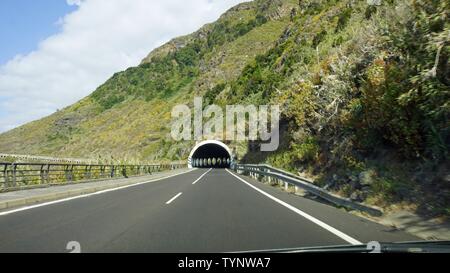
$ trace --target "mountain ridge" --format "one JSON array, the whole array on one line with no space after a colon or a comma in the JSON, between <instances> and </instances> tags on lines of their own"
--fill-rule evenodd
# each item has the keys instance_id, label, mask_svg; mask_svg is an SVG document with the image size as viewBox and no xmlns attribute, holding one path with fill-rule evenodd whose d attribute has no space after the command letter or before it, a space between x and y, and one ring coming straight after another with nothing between
<instances>
[{"instance_id":1,"label":"mountain ridge","mask_svg":"<svg viewBox=\"0 0 450 273\"><path fill-rule=\"evenodd\" d=\"M101 120L104 115L112 117L116 109L110 109L116 106L127 112L121 103L125 103L132 110L130 103L135 103L142 112L144 105L148 102L150 108L157 104L170 105L174 103L170 97L172 93L185 95L195 89L195 94L200 95L215 86L217 82L232 80L247 63L241 60L246 58L250 59L270 48L286 22L278 22L282 13L278 8L284 5L293 6L296 1L286 1L273 0L269 1L255 1L242 3L228 10L215 23L208 23L197 31L187 35L175 38L162 46L154 50L136 67L129 68L124 71L116 73L90 95L50 116L12 130L3 134L4 145L0 149L6 152L19 151L23 153L57 155L61 153L67 153L74 156L88 155L92 157L102 156L107 157L111 156L144 159L135 151L143 145L134 145L132 151L123 153L127 146L123 145L120 152L108 152L107 141L102 141L103 148L93 150L88 146L98 146L87 143L85 137L77 138L90 124L97 126L91 119ZM181 50L196 40L213 44L212 48L213 52L207 50L201 54L208 55L203 59L199 60L200 64L192 69L192 65L186 65L186 71L178 71L180 60L175 67L170 67L173 60L160 60ZM140 133L141 140L135 142L144 142L167 137L167 134L161 134L149 132L150 137L144 138ZM265 13L270 22L256 22L258 13ZM258 27L267 28L271 33L259 37L261 31L254 31ZM156 70L160 68L164 71L148 72L141 68L147 66ZM156 85L160 80L173 89ZM209 34L216 32L214 39L205 40ZM242 48L247 49L251 46L252 50L248 54L244 54ZM147 86L134 88L133 83L145 84ZM110 124L108 135L111 135L115 125ZM146 159L154 160L161 157L157 155ZM24 130L33 135L29 137L24 136ZM159 62L155 66L151 60L156 58ZM10 138L15 134L20 135L20 139ZM147 76L152 79L145 81L141 79ZM170 124L166 111L164 118ZM199 78L194 74L205 73ZM103 113L109 110L110 116ZM121 86L132 87L127 90ZM132 82L127 79L133 76ZM85 145L90 148L85 148L80 145ZM252 43L253 39L258 44ZM227 40L221 40L224 36ZM155 90L150 94L149 90ZM99 126L105 125L99 122ZM155 132L162 128L156 128ZM143 114L139 116L148 117Z\"/></svg>"},{"instance_id":2,"label":"mountain ridge","mask_svg":"<svg viewBox=\"0 0 450 273\"><path fill-rule=\"evenodd\" d=\"M171 108L180 103L192 106L194 96L203 96L206 104L279 104L282 110L282 142L279 150L272 153L261 153L254 149L259 143L230 143L241 162L266 163L315 178L318 184L357 201L365 201L382 207L407 204L417 210L439 215L450 215L447 159L449 154L450 86L449 3L445 1L395 0L382 1L380 5L369 5L367 1L297 0L259 0L241 4L229 10L216 21L189 35L177 38L150 53L139 65L117 73L86 98L52 115L0 135L0 151L5 153L143 160L153 161L186 159L194 142L175 142L170 139Z\"/></svg>"}]
</instances>

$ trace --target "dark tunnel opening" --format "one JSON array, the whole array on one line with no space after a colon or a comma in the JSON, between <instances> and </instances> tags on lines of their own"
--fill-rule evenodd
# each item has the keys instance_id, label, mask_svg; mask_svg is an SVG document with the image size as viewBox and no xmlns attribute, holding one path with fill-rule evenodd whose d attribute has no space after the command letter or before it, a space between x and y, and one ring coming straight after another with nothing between
<instances>
[{"instance_id":1,"label":"dark tunnel opening","mask_svg":"<svg viewBox=\"0 0 450 273\"><path fill-rule=\"evenodd\" d=\"M206 144L201 146L196 150L192 156L191 162L193 167L198 168L229 168L231 163L231 159L230 155L226 149L219 145L215 144Z\"/></svg>"}]
</instances>

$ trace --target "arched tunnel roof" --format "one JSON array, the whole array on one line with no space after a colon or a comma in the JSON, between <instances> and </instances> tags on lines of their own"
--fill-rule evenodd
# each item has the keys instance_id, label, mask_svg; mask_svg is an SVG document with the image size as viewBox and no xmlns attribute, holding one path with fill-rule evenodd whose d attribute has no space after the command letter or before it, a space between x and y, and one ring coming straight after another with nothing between
<instances>
[{"instance_id":1,"label":"arched tunnel roof","mask_svg":"<svg viewBox=\"0 0 450 273\"><path fill-rule=\"evenodd\" d=\"M192 157L193 158L229 158L231 157L229 153L222 147L218 145L214 144L205 144L197 149L194 153Z\"/></svg>"},{"instance_id":2,"label":"arched tunnel roof","mask_svg":"<svg viewBox=\"0 0 450 273\"><path fill-rule=\"evenodd\" d=\"M193 148L190 154L188 161L189 167L192 168L192 163L194 159L213 158L223 158L233 160L232 152L228 146L223 143L219 141L213 140L208 140L199 143Z\"/></svg>"}]
</instances>

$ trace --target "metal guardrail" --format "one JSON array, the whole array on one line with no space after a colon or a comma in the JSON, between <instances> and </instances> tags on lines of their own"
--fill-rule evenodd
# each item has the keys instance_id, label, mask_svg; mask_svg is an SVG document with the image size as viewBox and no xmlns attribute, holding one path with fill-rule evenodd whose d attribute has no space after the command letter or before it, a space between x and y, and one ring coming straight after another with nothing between
<instances>
[{"instance_id":1,"label":"metal guardrail","mask_svg":"<svg viewBox=\"0 0 450 273\"><path fill-rule=\"evenodd\" d=\"M37 162L62 163L66 163L66 164L70 163L75 164L92 164L97 163L95 160L91 159L87 159L67 158L58 158L46 156L38 156L26 155L8 154L4 154L0 153L0 162L3 161L10 161L7 159L13 159L14 162L22 161L25 162Z\"/></svg>"},{"instance_id":2,"label":"metal guardrail","mask_svg":"<svg viewBox=\"0 0 450 273\"><path fill-rule=\"evenodd\" d=\"M312 194L339 206L345 207L350 209L362 211L374 216L381 216L383 212L381 208L366 205L361 203L355 202L347 198L345 198L329 192L324 189L312 184L312 181L306 179L285 171L273 167L269 165L234 164L233 169L237 172L239 172L245 175L250 175L258 180L258 176L268 177L270 179L274 179L287 184L285 185L292 185L300 188Z\"/></svg>"},{"instance_id":3,"label":"metal guardrail","mask_svg":"<svg viewBox=\"0 0 450 273\"><path fill-rule=\"evenodd\" d=\"M145 175L160 171L167 170L186 168L188 164L166 164L144 165L112 165L90 164L74 164L52 163L0 163L0 192L51 185L59 185L68 184L80 181L87 181L99 179L107 179Z\"/></svg>"}]
</instances>

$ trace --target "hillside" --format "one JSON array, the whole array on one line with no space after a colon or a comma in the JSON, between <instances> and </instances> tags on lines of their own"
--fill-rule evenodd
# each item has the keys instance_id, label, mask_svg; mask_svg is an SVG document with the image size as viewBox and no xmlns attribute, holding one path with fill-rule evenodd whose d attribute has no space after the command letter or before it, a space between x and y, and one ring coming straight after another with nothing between
<instances>
[{"instance_id":1,"label":"hillside","mask_svg":"<svg viewBox=\"0 0 450 273\"><path fill-rule=\"evenodd\" d=\"M232 81L238 77L246 64L271 49L288 24L290 11L294 6L295 1L276 1L256 1L239 5L231 9L219 18L215 23L206 25L195 33L173 40L149 54L138 67L133 67L116 74L92 94L79 102L43 119L31 123L1 135L0 150L5 153L19 153L57 156L63 154L75 157L109 157L153 160L185 158L189 144L172 145L169 135L171 118L170 113L173 104L192 102L195 95L202 95L217 84Z\"/></svg>"},{"instance_id":2,"label":"hillside","mask_svg":"<svg viewBox=\"0 0 450 273\"><path fill-rule=\"evenodd\" d=\"M214 23L206 25L195 33L175 39L146 56L140 65L116 74L85 99L52 115L0 135L0 152L75 157L130 158L142 160L177 160L186 158L192 143L174 143L169 137L172 106L179 103L192 103L194 96L203 95L206 100L220 105L240 103L264 104L274 103L282 105L283 125L283 146L274 153L248 153L247 143L233 143L241 160L247 162L264 162L316 178L319 184L354 199L386 207L399 204L427 214L450 216L450 189L448 163L450 100L450 50L449 1L395 0L383 1L380 6L368 5L366 1L286 0L257 0L233 7Z\"/></svg>"}]
</instances>

